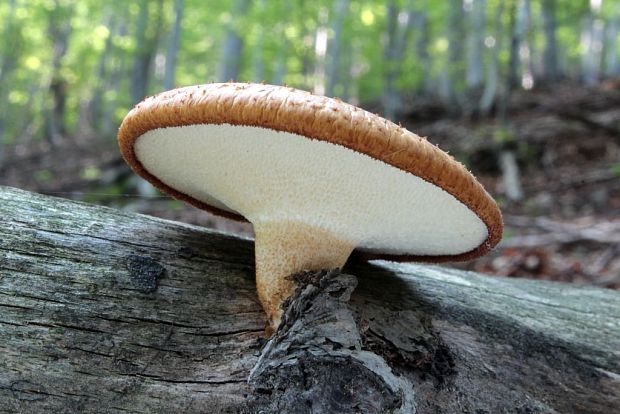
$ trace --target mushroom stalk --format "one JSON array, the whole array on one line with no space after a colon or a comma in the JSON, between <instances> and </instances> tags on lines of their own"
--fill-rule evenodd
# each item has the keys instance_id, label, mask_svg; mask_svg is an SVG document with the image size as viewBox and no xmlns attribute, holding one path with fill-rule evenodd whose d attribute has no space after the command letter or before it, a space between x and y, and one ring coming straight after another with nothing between
<instances>
[{"instance_id":1,"label":"mushroom stalk","mask_svg":"<svg viewBox=\"0 0 620 414\"><path fill-rule=\"evenodd\" d=\"M256 278L259 299L269 318L271 330L275 330L279 326L283 311L280 306L293 293L294 285L288 276L303 271L339 268L343 267L354 248L353 244L335 236L328 231L302 223L290 221L279 222L254 222L255 240Z\"/></svg>"}]
</instances>

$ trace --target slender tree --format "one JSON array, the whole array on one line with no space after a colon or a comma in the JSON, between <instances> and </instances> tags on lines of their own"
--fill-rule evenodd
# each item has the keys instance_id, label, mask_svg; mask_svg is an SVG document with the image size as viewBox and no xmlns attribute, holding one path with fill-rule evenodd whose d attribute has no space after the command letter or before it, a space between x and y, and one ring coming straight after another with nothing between
<instances>
[{"instance_id":1,"label":"slender tree","mask_svg":"<svg viewBox=\"0 0 620 414\"><path fill-rule=\"evenodd\" d=\"M251 79L255 82L261 82L265 81L265 39L266 35L265 31L266 25L261 24L259 25L254 25L253 30L254 42L252 46L251 61ZM268 19L267 6L264 0L259 0L254 3L254 11L253 18L265 23Z\"/></svg>"},{"instance_id":2,"label":"slender tree","mask_svg":"<svg viewBox=\"0 0 620 414\"><path fill-rule=\"evenodd\" d=\"M582 78L585 84L589 86L595 85L599 80L601 68L604 31L604 22L600 19L600 15L602 0L598 1L591 0L589 10L584 20L581 38L582 54Z\"/></svg>"},{"instance_id":3,"label":"slender tree","mask_svg":"<svg viewBox=\"0 0 620 414\"><path fill-rule=\"evenodd\" d=\"M499 80L499 57L503 42L502 20L505 4L505 0L500 0L495 13L494 22L494 36L490 38L487 45L490 50L491 57L483 91L479 106L479 112L483 115L488 115L497 96Z\"/></svg>"},{"instance_id":4,"label":"slender tree","mask_svg":"<svg viewBox=\"0 0 620 414\"><path fill-rule=\"evenodd\" d=\"M440 95L446 104L453 108L458 108L462 97L462 88L459 84L463 82L464 78L463 51L463 40L465 36L463 0L451 0L447 14L446 25L446 35L448 42L448 56L447 63L444 67L441 78Z\"/></svg>"},{"instance_id":5,"label":"slender tree","mask_svg":"<svg viewBox=\"0 0 620 414\"><path fill-rule=\"evenodd\" d=\"M69 85L61 70L64 58L67 52L69 43L69 39L72 28L70 24L70 17L73 11L73 4L60 0L54 0L53 6L48 15L48 35L52 45L52 51L51 74L49 85L50 102L45 115L46 132L45 136L50 143L54 145L58 144L66 134L66 104Z\"/></svg>"},{"instance_id":6,"label":"slender tree","mask_svg":"<svg viewBox=\"0 0 620 414\"><path fill-rule=\"evenodd\" d=\"M314 78L313 93L320 95L325 95L326 70L326 59L328 39L328 28L327 26L329 13L327 9L321 6L318 13L318 25L315 34L314 49L315 53L314 72Z\"/></svg>"},{"instance_id":7,"label":"slender tree","mask_svg":"<svg viewBox=\"0 0 620 414\"><path fill-rule=\"evenodd\" d=\"M403 59L408 39L410 38L414 22L414 18L413 1L408 2L407 9L400 10L394 0L390 0L387 5L386 46L384 52L385 65L383 102L384 114L388 119L395 119L398 107L400 106L400 96L396 88L396 83L401 73Z\"/></svg>"},{"instance_id":8,"label":"slender tree","mask_svg":"<svg viewBox=\"0 0 620 414\"><path fill-rule=\"evenodd\" d=\"M508 81L508 90L514 89L520 85L522 80L522 56L524 49L522 49L523 43L527 32L529 20L530 0L518 0L518 4L511 13L511 29L512 35L510 49Z\"/></svg>"},{"instance_id":9,"label":"slender tree","mask_svg":"<svg viewBox=\"0 0 620 414\"><path fill-rule=\"evenodd\" d=\"M286 62L287 53L289 49L289 43L283 33L282 35L281 45L276 53L275 65L271 82L276 85L280 85L284 84L284 79L287 71ZM282 25L280 25L280 30L282 33Z\"/></svg>"},{"instance_id":10,"label":"slender tree","mask_svg":"<svg viewBox=\"0 0 620 414\"><path fill-rule=\"evenodd\" d=\"M340 81L339 77L341 62L341 49L342 41L343 23L349 7L349 0L336 0L334 7L334 10L331 15L331 29L333 36L330 41L328 50L329 54L326 73L327 79L325 93L328 96L334 96L336 85L338 85Z\"/></svg>"},{"instance_id":11,"label":"slender tree","mask_svg":"<svg viewBox=\"0 0 620 414\"><path fill-rule=\"evenodd\" d=\"M250 0L235 0L231 13L233 17L229 22L222 49L221 61L218 77L219 80L224 82L230 80L239 80L239 76L241 69L243 47L244 43L240 33L240 23L245 17L251 4Z\"/></svg>"},{"instance_id":12,"label":"slender tree","mask_svg":"<svg viewBox=\"0 0 620 414\"><path fill-rule=\"evenodd\" d=\"M287 72L287 58L291 49L291 41L288 37L286 31L287 24L292 24L287 20L279 20L276 24L273 32L276 36L275 43L277 47L275 51L275 56L271 79L271 83L278 85L283 85ZM282 4L277 4L279 7L274 11L278 14L289 16L292 14L292 5L289 1Z\"/></svg>"},{"instance_id":13,"label":"slender tree","mask_svg":"<svg viewBox=\"0 0 620 414\"><path fill-rule=\"evenodd\" d=\"M414 24L418 27L417 31L418 35L415 47L415 55L417 58L417 70L420 74L419 88L423 95L428 95L433 91L432 78L430 73L431 67L431 60L429 52L430 35L429 20L428 14L426 8L426 3L425 3L425 8L414 15L418 23Z\"/></svg>"},{"instance_id":14,"label":"slender tree","mask_svg":"<svg viewBox=\"0 0 620 414\"><path fill-rule=\"evenodd\" d=\"M105 83L108 76L108 70L109 62L113 49L113 39L117 24L117 18L110 9L107 13L103 23L108 30L108 32L103 50L101 53L96 69L96 79L92 82L94 83L93 92L89 102L82 105L84 113L80 115L80 125L77 130L81 130L87 127L99 130L102 113L103 96L105 91Z\"/></svg>"},{"instance_id":15,"label":"slender tree","mask_svg":"<svg viewBox=\"0 0 620 414\"><path fill-rule=\"evenodd\" d=\"M620 76L620 64L618 56L618 41L620 21L620 6L617 6L612 17L611 17L606 30L605 45L605 77L613 77Z\"/></svg>"},{"instance_id":16,"label":"slender tree","mask_svg":"<svg viewBox=\"0 0 620 414\"><path fill-rule=\"evenodd\" d=\"M117 45L113 43L113 48L111 57L109 74L105 83L105 89L111 91L115 91L119 90L129 68L129 57L124 49ZM110 99L104 100L102 114L100 124L100 129L102 136L107 137L113 135L116 128L115 110L121 101L121 97L116 94ZM112 36L121 39L127 37L128 33L128 25L121 15L121 21L119 24L117 33L112 33Z\"/></svg>"},{"instance_id":17,"label":"slender tree","mask_svg":"<svg viewBox=\"0 0 620 414\"><path fill-rule=\"evenodd\" d=\"M523 68L522 56L527 50L524 44L529 24L530 16L530 0L518 0L518 4L513 3L511 9L510 32L511 40L507 83L502 88L502 96L499 104L498 117L500 122L501 128L507 128L507 118L508 108L511 91L522 84ZM521 200L523 196L520 177L520 171L515 151L511 146L505 146L499 150L499 166L502 176L502 180L507 199L513 202L517 202Z\"/></svg>"},{"instance_id":18,"label":"slender tree","mask_svg":"<svg viewBox=\"0 0 620 414\"><path fill-rule=\"evenodd\" d=\"M151 76L151 65L159 44L161 29L163 18L163 0L158 0L154 2L147 0L142 0L136 22L135 47L135 54L131 76L131 93L132 103L136 103L140 101L147 95ZM150 8L152 3L155 8L153 19Z\"/></svg>"},{"instance_id":19,"label":"slender tree","mask_svg":"<svg viewBox=\"0 0 620 414\"><path fill-rule=\"evenodd\" d=\"M7 126L9 120L7 116L8 110L7 98L9 86L12 75L17 66L17 62L21 39L19 31L19 26L15 23L16 5L16 0L9 0L9 10L2 33L3 39L10 43L11 47L5 48L0 56L0 168L4 160L4 151L5 137Z\"/></svg>"},{"instance_id":20,"label":"slender tree","mask_svg":"<svg viewBox=\"0 0 620 414\"><path fill-rule=\"evenodd\" d=\"M135 45L136 50L131 77L131 97L132 103L136 103L143 99L146 94L147 87L150 74L149 70L151 58L151 51L146 47L147 39L147 32L149 16L149 0L140 0L139 12L136 20Z\"/></svg>"},{"instance_id":21,"label":"slender tree","mask_svg":"<svg viewBox=\"0 0 620 414\"><path fill-rule=\"evenodd\" d=\"M560 76L557 53L558 46L556 36L557 25L556 20L556 0L542 0L542 16L544 28L545 41L543 74L545 79L553 82L558 80Z\"/></svg>"},{"instance_id":22,"label":"slender tree","mask_svg":"<svg viewBox=\"0 0 620 414\"><path fill-rule=\"evenodd\" d=\"M477 91L482 84L484 75L483 70L483 53L485 29L485 20L486 0L471 0L469 7L469 24L467 51L467 65L466 80L467 86L470 91Z\"/></svg>"},{"instance_id":23,"label":"slender tree","mask_svg":"<svg viewBox=\"0 0 620 414\"><path fill-rule=\"evenodd\" d=\"M174 0L174 21L172 29L170 33L166 55L166 60L163 85L165 90L169 90L174 88L178 53L181 46L181 28L183 17L185 0Z\"/></svg>"}]
</instances>

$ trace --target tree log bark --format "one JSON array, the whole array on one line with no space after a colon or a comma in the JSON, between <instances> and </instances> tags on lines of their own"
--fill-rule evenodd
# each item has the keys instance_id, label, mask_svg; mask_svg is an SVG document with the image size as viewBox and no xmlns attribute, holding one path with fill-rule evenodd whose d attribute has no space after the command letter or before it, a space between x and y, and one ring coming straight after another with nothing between
<instances>
[{"instance_id":1,"label":"tree log bark","mask_svg":"<svg viewBox=\"0 0 620 414\"><path fill-rule=\"evenodd\" d=\"M0 187L0 412L266 412L325 413L329 412L476 413L611 413L620 410L620 296L619 292L538 281L497 278L438 267L352 260L345 270L296 275L299 286L295 296L288 304L281 327L268 342L262 337L266 320L254 291L253 242L189 225Z\"/></svg>"}]
</instances>

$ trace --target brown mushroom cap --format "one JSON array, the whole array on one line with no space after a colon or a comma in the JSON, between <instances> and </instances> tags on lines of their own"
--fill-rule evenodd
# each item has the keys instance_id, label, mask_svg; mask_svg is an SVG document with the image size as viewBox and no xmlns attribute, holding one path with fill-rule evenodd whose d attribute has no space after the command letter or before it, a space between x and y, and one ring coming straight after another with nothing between
<instances>
[{"instance_id":1,"label":"brown mushroom cap","mask_svg":"<svg viewBox=\"0 0 620 414\"><path fill-rule=\"evenodd\" d=\"M146 169L136 155L135 144L147 132L164 128L206 124L257 127L294 134L344 147L416 176L448 193L474 213L486 225L487 237L478 246L468 251L454 254L426 255L361 252L365 258L404 261L431 261L467 260L484 254L500 241L503 227L501 214L495 202L467 169L443 151L411 132L385 119L339 100L313 95L307 92L286 87L258 84L223 83L194 86L168 91L146 99L140 103L127 115L119 130L118 139L123 157L137 173L162 191L202 209L237 220L246 220L242 216L219 205L200 200L171 187Z\"/></svg>"}]
</instances>

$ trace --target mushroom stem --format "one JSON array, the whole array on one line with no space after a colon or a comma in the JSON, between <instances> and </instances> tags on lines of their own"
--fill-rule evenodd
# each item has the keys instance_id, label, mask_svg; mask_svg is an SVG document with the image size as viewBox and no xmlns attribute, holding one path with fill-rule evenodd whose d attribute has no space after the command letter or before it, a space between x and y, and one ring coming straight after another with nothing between
<instances>
[{"instance_id":1,"label":"mushroom stem","mask_svg":"<svg viewBox=\"0 0 620 414\"><path fill-rule=\"evenodd\" d=\"M257 289L260 302L269 318L271 331L277 329L283 312L281 305L294 292L294 283L286 277L292 274L308 270L330 269L343 267L354 247L352 243L338 238L328 231L302 223L290 221L278 222L254 222L255 240L256 274Z\"/></svg>"}]
</instances>

